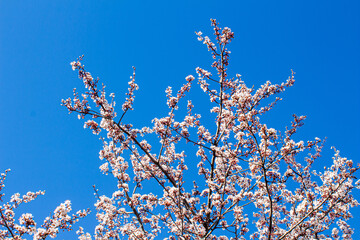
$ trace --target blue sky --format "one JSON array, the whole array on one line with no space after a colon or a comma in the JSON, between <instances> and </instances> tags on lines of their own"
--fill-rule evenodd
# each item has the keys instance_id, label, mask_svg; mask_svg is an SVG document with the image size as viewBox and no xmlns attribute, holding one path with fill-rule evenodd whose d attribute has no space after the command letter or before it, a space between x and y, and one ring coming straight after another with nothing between
<instances>
[{"instance_id":1,"label":"blue sky","mask_svg":"<svg viewBox=\"0 0 360 240\"><path fill-rule=\"evenodd\" d=\"M282 95L283 100L267 118L269 125L282 130L294 113L309 116L298 137L307 140L315 137L328 138L322 162L329 163L332 145L340 150L342 155L360 163L360 129L359 125L360 109L360 14L360 4L357 0L339 1L220 1L133 1L111 0L104 1L76 0L55 0L47 1L12 0L0 2L0 171L11 168L11 172L6 183L6 192L8 196L15 192L25 193L29 190L46 190L46 194L22 209L32 211L40 221L61 202L71 199L75 210L92 206L95 201L91 185L96 184L104 194L110 193L115 184L110 177L101 175L98 169L100 162L98 155L101 145L100 141L88 131L83 129L83 123L60 106L61 99L71 96L73 87L82 88L81 83L68 64L84 53L86 69L106 83L108 91L117 93L118 103L123 99L133 65L137 67L137 81L140 87L135 100L135 111L128 116L128 121L139 127L149 125L151 119L165 114L165 88L169 85L179 87L187 75L194 74L197 66L209 69L211 59L205 47L197 41L194 32L199 30L211 36L210 18L216 18L221 25L230 27L235 33L235 38L231 46L230 74L240 73L247 84L258 86L268 80L277 83L285 80L292 69L296 72L296 84ZM83 224L87 226L93 226L95 217L91 215ZM351 223L359 222L360 208L354 211L355 220ZM360 237L360 228L356 228L356 236ZM66 238L64 233L59 239Z\"/></svg>"}]
</instances>

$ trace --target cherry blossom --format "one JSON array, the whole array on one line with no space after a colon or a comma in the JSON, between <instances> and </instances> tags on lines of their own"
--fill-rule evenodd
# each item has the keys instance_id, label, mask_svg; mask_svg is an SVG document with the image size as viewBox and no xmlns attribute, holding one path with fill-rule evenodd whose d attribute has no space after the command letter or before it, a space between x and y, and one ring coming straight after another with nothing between
<instances>
[{"instance_id":1,"label":"cherry blossom","mask_svg":"<svg viewBox=\"0 0 360 240\"><path fill-rule=\"evenodd\" d=\"M353 190L360 188L360 180L356 181L355 175L360 166L342 155L334 148L333 158L326 161L320 160L324 145L324 141L316 137L310 140L299 140L296 134L303 125L306 117L293 115L293 119L283 131L274 128L270 122L265 122L263 116L281 101L280 95L295 83L294 71L283 83L275 84L268 81L258 87L248 87L240 74L228 74L230 54L229 46L235 35L229 27L221 28L216 20L211 19L214 37L205 36L202 32L196 32L197 39L204 44L214 61L208 69L197 67L194 75L188 75L178 91L169 86L165 91L168 112L161 116L155 116L149 126L135 126L127 120L127 113L134 110L135 94L139 87L136 82L136 71L134 67L125 98L120 107L116 107L115 94L106 92L103 84L84 68L82 56L70 64L86 88L81 94L74 88L72 97L61 101L70 113L76 113L79 119L84 119L84 128L90 129L100 140L103 146L99 153L101 173L111 176L117 185L112 194L106 195L94 186L95 204L97 224L94 229L85 229L80 226L76 232L79 240L132 239L155 239L162 238L170 240L211 239L225 240L250 239L351 239L354 231L347 221L352 218L351 209L359 204L352 194ZM8 170L0 176L0 239L25 239L26 235L37 239L56 238L61 230L71 230L74 223L88 215L89 210L82 210L70 215L71 203L68 199L59 205L40 227L29 212L15 217L15 208L44 195L43 191L13 194L7 203L3 198L4 181ZM191 98L191 91L196 83L203 92L204 100L208 100L208 111L211 117L203 118ZM317 169L315 162L325 162L323 169Z\"/></svg>"},{"instance_id":2,"label":"cherry blossom","mask_svg":"<svg viewBox=\"0 0 360 240\"><path fill-rule=\"evenodd\" d=\"M24 203L28 203L34 200L39 196L45 194L45 191L40 191L36 192L28 192L21 196L21 193L16 193L11 196L9 202L4 202L3 196L6 194L0 193L0 201L3 203L0 206L0 239L17 239L15 240L27 239L24 237L32 236L34 240L46 239L47 237L54 238L59 234L60 229L65 230L72 230L73 224L79 221L79 219L84 217L89 214L89 210L83 210L71 215L67 214L71 211L71 202L67 200L59 205L50 216L45 219L42 225L39 226L34 219L34 216L30 213L24 213L17 219L15 212L20 205ZM7 173L11 170L6 170L0 177L0 192L4 189L4 183Z\"/></svg>"},{"instance_id":3,"label":"cherry blossom","mask_svg":"<svg viewBox=\"0 0 360 240\"><path fill-rule=\"evenodd\" d=\"M99 155L103 162L100 167L101 172L112 175L117 183L117 188L111 196L101 195L99 190L95 188L97 216L98 224L95 229L94 239L154 239L165 234L168 239L302 239L351 239L353 230L346 221L351 218L350 208L360 205L351 193L354 188L359 188L360 181L354 183L355 173L360 167L341 155L336 149L331 164L321 171L312 165L321 157L324 142L318 138L309 141L295 140L294 135L304 123L306 117L293 115L293 120L283 133L262 121L262 115L272 110L281 99L278 95L295 84L294 71L284 83L274 84L268 81L257 89L248 87L238 73L235 77L228 76L229 56L228 44L235 38L230 28L220 28L216 20L212 19L215 41L201 32L196 32L198 40L205 44L213 59L212 71L196 67L198 85L209 99L209 110L215 119L202 119L191 100L187 100L186 115L181 118L180 104L192 89L195 78L191 75L187 76L184 84L176 93L171 86L166 89L168 114L153 119L152 126L137 128L126 121L126 113L133 109L135 93L139 86L135 83L135 67L132 74L126 99L122 105L120 115L115 112L114 94L106 95L104 86L99 87L99 79L95 80L82 64L82 57L71 63L72 68L77 71L87 90L80 101L76 90L72 99L63 100L63 104L70 112L76 112L80 118L90 117L83 126L92 130L94 134L99 135L103 145ZM91 239L91 235L82 229L78 229L79 239ZM158 143L150 142L150 134L158 137ZM196 161L197 169L190 169L189 161ZM142 187L150 183L152 191ZM197 179L190 185L190 179ZM195 156L189 156L195 151Z\"/></svg>"}]
</instances>

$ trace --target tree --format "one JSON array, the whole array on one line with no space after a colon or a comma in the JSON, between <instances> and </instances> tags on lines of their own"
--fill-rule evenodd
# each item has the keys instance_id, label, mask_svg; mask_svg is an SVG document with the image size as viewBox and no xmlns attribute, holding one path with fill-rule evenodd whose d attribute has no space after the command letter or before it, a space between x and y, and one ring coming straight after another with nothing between
<instances>
[{"instance_id":1,"label":"tree","mask_svg":"<svg viewBox=\"0 0 360 240\"><path fill-rule=\"evenodd\" d=\"M117 190L110 196L101 195L94 185L98 224L95 229L94 239L154 239L166 233L168 239L338 239L350 239L353 231L346 222L351 216L349 209L359 204L351 194L352 188L359 188L360 181L354 183L355 173L360 166L354 166L352 160L339 156L339 151L335 150L332 165L320 171L314 169L313 164L320 156L324 141L317 138L308 142L294 140L294 135L303 124L305 117L295 115L290 127L283 133L261 122L261 117L273 108L280 98L275 96L294 84L294 73L282 84L265 83L257 90L247 87L239 74L234 77L227 76L230 51L226 48L235 36L229 27L220 28L216 20L212 20L216 42L197 31L198 40L206 45L214 60L212 64L215 74L197 67L198 85L209 98L210 111L214 114L214 119L203 119L194 110L192 100L187 100L185 116L180 119L180 105L192 87L195 77L189 75L181 88L174 95L171 86L166 89L169 112L165 117L155 118L151 127L137 128L125 121L126 112L133 110L134 92L139 88L135 81L135 68L130 82L126 100L122 105L122 113L118 115L115 109L115 94L106 95L104 86L100 87L98 78L94 79L82 64L83 56L71 64L73 69L77 71L87 91L80 95L74 88L74 96L61 102L69 111L78 113L79 120L89 117L84 126L102 139L103 147L99 158L105 162L99 167L103 173L112 175L117 183ZM1 233L4 238L13 235L22 236L18 226L28 228L36 225L20 219L20 224L16 225L13 217L5 215L8 208L3 204L0 224L4 229ZM91 239L91 235L79 227L79 239ZM189 161L197 162L196 169L189 169ZM85 210L72 217L76 219L86 215ZM65 216L62 223L71 224L70 218ZM24 232L35 235L38 230ZM152 134L158 138L158 142L154 141ZM194 177L195 170L199 175ZM145 188L150 184L152 189Z\"/></svg>"}]
</instances>

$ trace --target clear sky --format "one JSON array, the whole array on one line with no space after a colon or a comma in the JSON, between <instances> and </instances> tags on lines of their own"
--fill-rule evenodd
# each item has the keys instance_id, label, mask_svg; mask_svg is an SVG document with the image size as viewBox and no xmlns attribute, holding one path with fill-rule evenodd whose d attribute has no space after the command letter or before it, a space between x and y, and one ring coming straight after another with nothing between
<instances>
[{"instance_id":1,"label":"clear sky","mask_svg":"<svg viewBox=\"0 0 360 240\"><path fill-rule=\"evenodd\" d=\"M235 33L235 38L231 46L230 73L240 73L247 84L258 86L268 80L277 83L285 80L292 69L296 72L296 84L282 95L284 101L277 105L267 119L270 126L283 130L285 125L290 122L293 113L309 116L298 137L306 140L318 137L328 139L320 166L330 164L333 145L340 150L342 155L360 163L360 82L360 2L356 0L338 1L328 0L304 1L243 1L183 0L179 1L67 0L0 0L0 171L12 168L6 183L6 192L8 197L14 192L25 193L30 190L46 190L46 194L21 210L33 212L39 222L61 202L71 199L74 210L91 207L95 201L91 186L95 183L104 195L112 192L115 183L110 176L102 176L98 169L100 162L98 155L102 143L87 130L83 130L83 122L78 120L74 114L69 116L66 109L60 106L61 99L71 96L73 87L81 88L81 82L68 64L80 55L85 54L84 63L93 76L98 76L107 86L108 92L117 92L118 104L123 100L133 65L137 67L137 81L140 87L135 100L135 110L127 119L138 127L149 125L152 118L164 115L166 109L165 88L169 85L179 87L187 75L194 74L197 66L209 69L210 57L204 45L197 41L194 32L201 30L204 34L212 35L209 18L216 18L222 26L229 26ZM360 227L355 226L360 221L360 207L354 211L355 238L360 240ZM89 232L94 232L95 216L91 215L83 222ZM67 238L71 235L62 234L59 239Z\"/></svg>"}]
</instances>

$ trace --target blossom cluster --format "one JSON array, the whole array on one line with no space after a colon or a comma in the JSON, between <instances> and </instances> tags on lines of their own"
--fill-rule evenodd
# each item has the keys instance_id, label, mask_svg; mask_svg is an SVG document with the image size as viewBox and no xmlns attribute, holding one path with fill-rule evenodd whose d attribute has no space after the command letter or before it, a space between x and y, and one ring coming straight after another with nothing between
<instances>
[{"instance_id":1,"label":"blossom cluster","mask_svg":"<svg viewBox=\"0 0 360 240\"><path fill-rule=\"evenodd\" d=\"M294 84L294 73L282 84L272 84L269 80L257 89L248 87L238 74L234 77L228 77L228 69L230 52L227 46L235 37L230 28L220 28L216 20L211 20L216 41L200 32L196 32L199 41L206 45L212 56L214 73L202 68L196 68L199 86L209 98L209 111L215 115L213 120L202 120L191 100L187 100L187 114L183 117L176 113L191 89L195 78L189 74L184 85L174 95L171 86L166 89L167 103L169 110L167 115L153 119L152 126L137 128L124 121L126 112L133 109L134 93L138 88L135 82L135 68L129 84L128 97L123 104L121 117L117 117L114 107L114 95L110 95L113 101L108 101L103 87L98 88L98 80L94 80L81 63L82 57L71 64L88 90L80 101L76 92L73 99L63 100L63 105L71 112L78 112L80 119L89 116L94 119L86 121L84 126L92 129L94 134L104 131L106 136L101 138L104 147L100 152L100 159L105 162L99 168L105 174L111 174L117 183L117 188L111 196L100 195L95 188L97 199L96 205L98 224L93 235L94 239L152 239L166 235L166 239L338 239L350 239L353 232L347 221L351 217L350 208L360 205L351 193L354 188L359 188L359 182L354 183L354 174L360 168L335 151L332 163L322 172L314 168L314 162L320 158L324 142L317 138L310 141L296 141L293 136L303 124L305 116L294 116L294 120L284 133L267 126L260 118L273 108L281 99L278 95ZM79 239L91 239L91 235L80 228ZM151 135L157 136L159 143L150 143ZM196 169L190 169L189 161L197 161ZM89 97L97 110L90 110ZM150 184L151 191L144 188ZM186 155L195 152L193 157Z\"/></svg>"},{"instance_id":2,"label":"blossom cluster","mask_svg":"<svg viewBox=\"0 0 360 240\"><path fill-rule=\"evenodd\" d=\"M32 192L28 192L22 196L18 192L12 195L9 202L4 202L3 198L5 194L1 193L5 185L4 182L6 178L7 174L10 170L6 170L0 177L0 201L3 203L0 206L0 239L8 240L12 239L19 240L26 239L27 236L31 236L35 240L46 239L47 237L54 238L57 236L60 230L72 230L73 224L79 221L79 219L84 217L89 214L89 210L81 210L71 215L67 214L71 211L71 202L68 200L58 206L51 215L44 220L42 225L39 226L36 222L33 215L30 213L23 213L19 218L15 217L16 210L21 204L30 202L34 200L39 196L45 194L45 191Z\"/></svg>"},{"instance_id":3,"label":"blossom cluster","mask_svg":"<svg viewBox=\"0 0 360 240\"><path fill-rule=\"evenodd\" d=\"M94 185L97 225L92 233L86 231L81 226L77 232L79 240L131 239L156 239L163 237L168 240L212 239L216 240L261 239L352 239L353 230L347 222L352 217L350 209L360 204L352 194L353 189L360 189L360 181L355 181L355 173L360 167L351 160L341 156L338 150L334 149L334 156L321 171L315 167L324 147L324 141L318 138L308 141L296 140L295 135L304 123L306 117L293 115L293 120L283 133L263 121L263 115L272 110L281 99L278 95L295 84L294 71L284 83L274 84L268 81L258 88L248 87L239 74L230 78L228 71L230 53L228 46L234 38L234 34L229 27L221 28L214 18L211 22L215 37L215 41L201 32L196 32L199 41L205 44L213 59L212 70L196 67L197 83L208 100L208 110L214 119L203 119L193 102L188 97L196 79L193 75L186 76L184 85L176 92L170 86L166 90L168 113L154 118L150 126L136 127L126 121L126 113L132 110L138 85L135 80L135 67L129 83L127 96L120 109L120 115L115 108L115 93L107 94L104 86L85 69L82 56L70 64L85 86L85 92L80 94L74 89L73 97L61 101L70 113L77 113L79 119L85 119L84 126L100 137L103 146L98 155L102 162L99 168L102 173L112 176L117 185L112 194L104 195ZM0 206L0 239L22 239L26 235L32 235L34 239L44 239L48 237L56 237L60 228L69 230L78 219L87 215L89 211L80 211L70 217L71 201L64 201L39 228L30 213L23 214L16 223L14 210L21 204L31 201L45 192L30 192L26 195L14 194L9 202ZM5 172L0 179L0 193L4 186Z\"/></svg>"}]
</instances>

